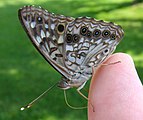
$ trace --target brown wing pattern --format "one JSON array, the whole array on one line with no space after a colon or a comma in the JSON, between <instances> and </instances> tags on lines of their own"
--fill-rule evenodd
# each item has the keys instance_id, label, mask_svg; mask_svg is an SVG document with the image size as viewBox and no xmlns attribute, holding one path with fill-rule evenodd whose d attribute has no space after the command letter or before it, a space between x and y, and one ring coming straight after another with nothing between
<instances>
[{"instance_id":1,"label":"brown wing pattern","mask_svg":"<svg viewBox=\"0 0 143 120\"><path fill-rule=\"evenodd\" d=\"M112 23L108 23L103 21L99 21L92 18L83 17L79 17L69 24L67 29L65 42L66 50L66 55L67 59L65 62L68 68L72 71L81 71L82 67L83 68L87 69L84 71L88 71L87 68L90 68L90 72L91 70L91 66L97 66L115 50L115 48L122 38L123 36L123 31L120 26L116 25Z\"/></svg>"},{"instance_id":2,"label":"brown wing pattern","mask_svg":"<svg viewBox=\"0 0 143 120\"><path fill-rule=\"evenodd\" d=\"M67 77L70 76L69 73L64 64L64 47L63 49L64 38L65 32L67 28L67 25L75 19L69 17L65 17L61 15L54 15L53 13L49 13L49 12L39 7L38 8L33 6L25 6L19 10L19 18L26 32L30 38L32 42L37 49L50 64L63 75Z\"/></svg>"},{"instance_id":3,"label":"brown wing pattern","mask_svg":"<svg viewBox=\"0 0 143 120\"><path fill-rule=\"evenodd\" d=\"M88 80L91 75L92 71L91 67L93 66L97 67L101 63L114 51L117 45L123 37L123 31L121 27L110 22L99 21L92 18L84 17L80 17L75 19L71 17L66 17L62 15L56 15L45 10L41 8L37 8L33 6L26 6L19 10L19 18L26 32L30 38L32 42L37 49L50 64L64 76L69 79L74 83L80 82L82 83L87 80Z\"/></svg>"}]
</instances>

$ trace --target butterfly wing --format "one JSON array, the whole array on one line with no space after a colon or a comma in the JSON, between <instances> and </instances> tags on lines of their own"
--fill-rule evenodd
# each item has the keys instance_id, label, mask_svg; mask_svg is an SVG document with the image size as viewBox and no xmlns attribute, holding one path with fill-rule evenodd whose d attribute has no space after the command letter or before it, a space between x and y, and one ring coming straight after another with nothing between
<instances>
[{"instance_id":1,"label":"butterfly wing","mask_svg":"<svg viewBox=\"0 0 143 120\"><path fill-rule=\"evenodd\" d=\"M67 29L65 46L67 59L65 62L67 67L73 71L73 76L72 78L75 83L79 82L83 83L84 81L88 80L92 73L92 66L98 67L97 66L101 63L114 51L118 43L119 43L123 36L123 31L121 27L112 23L108 23L103 21L98 21L92 18L82 17L78 17L80 18L76 18L73 22L69 24Z\"/></svg>"},{"instance_id":2,"label":"butterfly wing","mask_svg":"<svg viewBox=\"0 0 143 120\"><path fill-rule=\"evenodd\" d=\"M70 77L69 70L65 67L64 60L65 59L64 56L65 51L63 46L64 42L64 38L67 25L74 20L73 18L69 17L65 17L61 15L54 15L53 13L49 13L49 12L39 7L39 8L32 6L25 6L19 10L19 18L24 28L30 39L34 45L37 49L50 64L64 76L66 77Z\"/></svg>"},{"instance_id":3,"label":"butterfly wing","mask_svg":"<svg viewBox=\"0 0 143 120\"><path fill-rule=\"evenodd\" d=\"M92 75L92 66L96 67L102 63L115 49L118 44L122 38L124 33L120 26L102 21L98 21L92 18L84 17L80 17L75 19L70 17L66 17L61 15L55 15L41 8L37 8L33 6L27 6L19 10L19 18L26 32L30 38L32 42L37 49L50 64L58 71L64 76L63 81L59 82L61 83L60 87L63 88L78 87L85 83ZM68 83L68 87L62 85L65 85L65 81L67 85Z\"/></svg>"}]
</instances>

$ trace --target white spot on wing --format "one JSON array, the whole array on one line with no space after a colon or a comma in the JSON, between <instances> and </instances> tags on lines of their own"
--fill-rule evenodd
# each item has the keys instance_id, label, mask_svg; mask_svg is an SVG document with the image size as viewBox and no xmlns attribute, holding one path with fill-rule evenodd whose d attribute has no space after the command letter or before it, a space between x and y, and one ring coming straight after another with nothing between
<instances>
[{"instance_id":1,"label":"white spot on wing","mask_svg":"<svg viewBox=\"0 0 143 120\"><path fill-rule=\"evenodd\" d=\"M69 61L65 61L67 65L71 65L72 63Z\"/></svg>"},{"instance_id":2,"label":"white spot on wing","mask_svg":"<svg viewBox=\"0 0 143 120\"><path fill-rule=\"evenodd\" d=\"M45 16L45 20L48 20L50 18L47 16Z\"/></svg>"},{"instance_id":3,"label":"white spot on wing","mask_svg":"<svg viewBox=\"0 0 143 120\"><path fill-rule=\"evenodd\" d=\"M54 41L56 38L54 34L52 38L53 38Z\"/></svg>"},{"instance_id":4,"label":"white spot on wing","mask_svg":"<svg viewBox=\"0 0 143 120\"><path fill-rule=\"evenodd\" d=\"M79 44L78 48L79 50L82 46L82 44Z\"/></svg>"},{"instance_id":5,"label":"white spot on wing","mask_svg":"<svg viewBox=\"0 0 143 120\"><path fill-rule=\"evenodd\" d=\"M75 62L75 57L71 57L71 54L67 54L69 55L67 56L69 61L74 62Z\"/></svg>"},{"instance_id":6,"label":"white spot on wing","mask_svg":"<svg viewBox=\"0 0 143 120\"><path fill-rule=\"evenodd\" d=\"M92 57L90 61L94 61L93 62L97 59L94 57Z\"/></svg>"},{"instance_id":7,"label":"white spot on wing","mask_svg":"<svg viewBox=\"0 0 143 120\"><path fill-rule=\"evenodd\" d=\"M78 48L74 48L74 51L78 50Z\"/></svg>"},{"instance_id":8,"label":"white spot on wing","mask_svg":"<svg viewBox=\"0 0 143 120\"><path fill-rule=\"evenodd\" d=\"M61 34L58 40L58 44L60 44L64 42L63 37Z\"/></svg>"},{"instance_id":9,"label":"white spot on wing","mask_svg":"<svg viewBox=\"0 0 143 120\"><path fill-rule=\"evenodd\" d=\"M111 44L116 41L112 40L111 40L107 43Z\"/></svg>"},{"instance_id":10,"label":"white spot on wing","mask_svg":"<svg viewBox=\"0 0 143 120\"><path fill-rule=\"evenodd\" d=\"M26 25L28 29L30 26L28 21L26 21L25 23L25 27Z\"/></svg>"},{"instance_id":11,"label":"white spot on wing","mask_svg":"<svg viewBox=\"0 0 143 120\"><path fill-rule=\"evenodd\" d=\"M84 40L83 36L80 40L80 42L83 42Z\"/></svg>"},{"instance_id":12,"label":"white spot on wing","mask_svg":"<svg viewBox=\"0 0 143 120\"><path fill-rule=\"evenodd\" d=\"M74 27L76 28L74 28L74 33L79 33L79 28Z\"/></svg>"},{"instance_id":13,"label":"white spot on wing","mask_svg":"<svg viewBox=\"0 0 143 120\"><path fill-rule=\"evenodd\" d=\"M49 42L50 48L55 47L56 47L50 40Z\"/></svg>"},{"instance_id":14,"label":"white spot on wing","mask_svg":"<svg viewBox=\"0 0 143 120\"><path fill-rule=\"evenodd\" d=\"M51 29L54 30L55 26L55 24L51 24Z\"/></svg>"},{"instance_id":15,"label":"white spot on wing","mask_svg":"<svg viewBox=\"0 0 143 120\"><path fill-rule=\"evenodd\" d=\"M96 40L95 43L97 44L101 43L102 39L98 39L100 40Z\"/></svg>"},{"instance_id":16,"label":"white spot on wing","mask_svg":"<svg viewBox=\"0 0 143 120\"><path fill-rule=\"evenodd\" d=\"M94 41L94 39L91 39L92 44Z\"/></svg>"},{"instance_id":17,"label":"white spot on wing","mask_svg":"<svg viewBox=\"0 0 143 120\"><path fill-rule=\"evenodd\" d=\"M93 50L95 47L96 46L92 45L89 47L89 51Z\"/></svg>"},{"instance_id":18,"label":"white spot on wing","mask_svg":"<svg viewBox=\"0 0 143 120\"><path fill-rule=\"evenodd\" d=\"M75 71L76 70L78 69L78 66L74 64L73 64L70 66L67 67ZM73 73L72 72L72 74L73 74ZM74 74L75 74L75 73L74 72Z\"/></svg>"},{"instance_id":19,"label":"white spot on wing","mask_svg":"<svg viewBox=\"0 0 143 120\"><path fill-rule=\"evenodd\" d=\"M97 59L99 59L103 56L100 54L99 54L97 55Z\"/></svg>"},{"instance_id":20,"label":"white spot on wing","mask_svg":"<svg viewBox=\"0 0 143 120\"><path fill-rule=\"evenodd\" d=\"M89 47L89 43L86 42L82 44L84 45L82 46Z\"/></svg>"},{"instance_id":21,"label":"white spot on wing","mask_svg":"<svg viewBox=\"0 0 143 120\"><path fill-rule=\"evenodd\" d=\"M90 66L93 66L94 64L95 63L91 62L87 64Z\"/></svg>"},{"instance_id":22,"label":"white spot on wing","mask_svg":"<svg viewBox=\"0 0 143 120\"><path fill-rule=\"evenodd\" d=\"M69 45L66 45L66 51L73 51L73 47Z\"/></svg>"},{"instance_id":23,"label":"white spot on wing","mask_svg":"<svg viewBox=\"0 0 143 120\"><path fill-rule=\"evenodd\" d=\"M44 38L45 36L45 34L43 30L41 30L41 38Z\"/></svg>"},{"instance_id":24,"label":"white spot on wing","mask_svg":"<svg viewBox=\"0 0 143 120\"><path fill-rule=\"evenodd\" d=\"M48 31L46 33L47 38L48 37L50 36L50 35Z\"/></svg>"},{"instance_id":25,"label":"white spot on wing","mask_svg":"<svg viewBox=\"0 0 143 120\"><path fill-rule=\"evenodd\" d=\"M42 42L41 38L38 36L36 36L36 39L38 43Z\"/></svg>"},{"instance_id":26,"label":"white spot on wing","mask_svg":"<svg viewBox=\"0 0 143 120\"><path fill-rule=\"evenodd\" d=\"M105 43L107 43L111 40L109 39L104 40Z\"/></svg>"},{"instance_id":27,"label":"white spot on wing","mask_svg":"<svg viewBox=\"0 0 143 120\"><path fill-rule=\"evenodd\" d=\"M74 46L74 47L78 47L78 46L77 42Z\"/></svg>"},{"instance_id":28,"label":"white spot on wing","mask_svg":"<svg viewBox=\"0 0 143 120\"><path fill-rule=\"evenodd\" d=\"M31 22L31 28L35 28L36 22Z\"/></svg>"},{"instance_id":29,"label":"white spot on wing","mask_svg":"<svg viewBox=\"0 0 143 120\"><path fill-rule=\"evenodd\" d=\"M80 59L78 58L76 58L76 63L80 65L83 61L84 57L80 57Z\"/></svg>"},{"instance_id":30,"label":"white spot on wing","mask_svg":"<svg viewBox=\"0 0 143 120\"><path fill-rule=\"evenodd\" d=\"M48 24L45 24L45 28L48 29Z\"/></svg>"}]
</instances>

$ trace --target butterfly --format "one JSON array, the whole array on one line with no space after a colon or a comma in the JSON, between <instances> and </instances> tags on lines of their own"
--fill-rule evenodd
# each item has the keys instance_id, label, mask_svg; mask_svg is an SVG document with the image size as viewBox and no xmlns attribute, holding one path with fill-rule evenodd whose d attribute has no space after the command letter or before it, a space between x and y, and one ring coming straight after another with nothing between
<instances>
[{"instance_id":1,"label":"butterfly","mask_svg":"<svg viewBox=\"0 0 143 120\"><path fill-rule=\"evenodd\" d=\"M87 17L81 17L75 18L71 17L67 17L63 15L58 15L51 13L44 9L40 7L30 6L24 6L23 8L19 9L18 13L19 19L26 32L30 39L33 44L41 54L47 61L49 63L62 75L61 79L58 83L58 87L65 90L71 88L75 87L79 90L83 88L85 84L90 78L92 75L92 69L93 65L96 69L110 54L112 54L116 47L123 37L124 33L121 27L111 22L105 22L102 20L97 20L93 18Z\"/></svg>"}]
</instances>

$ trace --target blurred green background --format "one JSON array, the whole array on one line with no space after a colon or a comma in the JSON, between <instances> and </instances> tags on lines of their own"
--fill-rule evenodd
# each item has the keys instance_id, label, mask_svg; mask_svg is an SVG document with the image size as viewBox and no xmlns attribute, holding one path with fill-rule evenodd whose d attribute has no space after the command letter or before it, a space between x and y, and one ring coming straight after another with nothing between
<instances>
[{"instance_id":1,"label":"blurred green background","mask_svg":"<svg viewBox=\"0 0 143 120\"><path fill-rule=\"evenodd\" d=\"M101 19L114 22L122 26L125 32L125 36L122 42L117 46L116 52L122 52L130 54L133 58L139 75L142 80L143 78L143 14L143 5L142 0L102 0L60 0L58 1L52 0L0 0L0 120L74 120L87 120L87 110L71 110L65 103L62 90L55 88L50 92L41 100L35 105L31 108L24 111L20 111L20 107L21 107L29 102L53 84L60 79L61 75L54 70L42 57L32 45L30 41L24 31L18 19L17 12L19 8L25 5L29 5L33 4L39 6L39 5L48 10L57 14L63 14L63 15L76 17L81 16L86 16L93 17L100 20ZM85 100L75 92L75 89L71 90L68 90L68 98L70 103L74 105L85 106L87 101Z\"/></svg>"}]
</instances>

